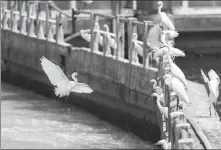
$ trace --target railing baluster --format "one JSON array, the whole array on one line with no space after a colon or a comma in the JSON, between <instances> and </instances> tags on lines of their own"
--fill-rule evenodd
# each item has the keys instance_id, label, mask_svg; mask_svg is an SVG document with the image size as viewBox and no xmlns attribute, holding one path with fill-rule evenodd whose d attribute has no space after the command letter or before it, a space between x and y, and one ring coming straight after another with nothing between
<instances>
[{"instance_id":1,"label":"railing baluster","mask_svg":"<svg viewBox=\"0 0 221 150\"><path fill-rule=\"evenodd\" d=\"M96 25L95 25L97 21L98 23L98 17L100 17L92 13L91 16L91 22L92 26L91 31L91 43L90 48L91 46L91 52L97 51L98 49L98 48L97 35L96 37L97 33L93 31L96 30Z\"/></svg>"},{"instance_id":2,"label":"railing baluster","mask_svg":"<svg viewBox=\"0 0 221 150\"><path fill-rule=\"evenodd\" d=\"M18 30L18 19L17 18L18 12L16 12L18 11L14 12L13 19L14 17L12 27L12 31L16 32L20 32Z\"/></svg>"},{"instance_id":3,"label":"railing baluster","mask_svg":"<svg viewBox=\"0 0 221 150\"><path fill-rule=\"evenodd\" d=\"M59 28L59 24L61 21L61 13L59 13L59 14L56 18L56 42L57 44L59 39L58 34Z\"/></svg>"},{"instance_id":4,"label":"railing baluster","mask_svg":"<svg viewBox=\"0 0 221 150\"><path fill-rule=\"evenodd\" d=\"M26 22L27 24L26 19L26 15L24 13L22 16L22 20L20 33L26 35L27 34L26 29Z\"/></svg>"},{"instance_id":5,"label":"railing baluster","mask_svg":"<svg viewBox=\"0 0 221 150\"><path fill-rule=\"evenodd\" d=\"M39 39L45 39L43 26L43 22L40 18L39 21L39 26L38 24L39 28L38 26L37 37Z\"/></svg>"},{"instance_id":6,"label":"railing baluster","mask_svg":"<svg viewBox=\"0 0 221 150\"><path fill-rule=\"evenodd\" d=\"M49 28L49 18L50 20L49 16L50 18L49 13L50 13L49 10L49 4L46 4L45 7L46 18L45 27L45 32L47 40L48 40L48 33L49 31L48 32Z\"/></svg>"},{"instance_id":7,"label":"railing baluster","mask_svg":"<svg viewBox=\"0 0 221 150\"><path fill-rule=\"evenodd\" d=\"M147 41L149 30L149 25L150 21L144 21L144 26L143 30L144 28L143 43L143 68L146 69L144 68L149 68L149 53L147 53L148 51L147 45Z\"/></svg>"},{"instance_id":8,"label":"railing baluster","mask_svg":"<svg viewBox=\"0 0 221 150\"><path fill-rule=\"evenodd\" d=\"M28 1L26 3L26 12L27 12L26 25L27 29L29 29L29 25L30 17L30 5Z\"/></svg>"},{"instance_id":9,"label":"railing baluster","mask_svg":"<svg viewBox=\"0 0 221 150\"><path fill-rule=\"evenodd\" d=\"M124 17L121 15L117 15L116 25L117 27L116 34L117 48L117 52L114 54L116 54L116 58L117 60L120 59L124 58L124 49L125 51L124 45L125 39L124 26L124 22L121 22L120 19Z\"/></svg>"},{"instance_id":10,"label":"railing baluster","mask_svg":"<svg viewBox=\"0 0 221 150\"><path fill-rule=\"evenodd\" d=\"M129 18L128 27L127 31L128 33L128 50L129 48L128 55L128 59L130 64L132 61L132 48L131 50L132 46L132 39L133 33L137 33L137 27L134 23L133 25L132 22L138 20L135 18Z\"/></svg>"}]
</instances>

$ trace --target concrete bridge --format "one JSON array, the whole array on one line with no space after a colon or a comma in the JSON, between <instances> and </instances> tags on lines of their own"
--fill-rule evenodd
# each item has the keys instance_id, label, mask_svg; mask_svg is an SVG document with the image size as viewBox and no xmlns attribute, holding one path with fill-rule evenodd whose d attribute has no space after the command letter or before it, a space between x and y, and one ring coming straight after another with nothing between
<instances>
[{"instance_id":1,"label":"concrete bridge","mask_svg":"<svg viewBox=\"0 0 221 150\"><path fill-rule=\"evenodd\" d=\"M2 39L2 58L3 62L2 71L2 79L11 83L34 90L42 94L53 96L53 88L42 69L40 63L40 58L43 56L60 66L67 76L75 71L79 73L78 77L80 82L88 83L95 92L90 95L81 95L73 93L69 96L69 101L87 110L98 114L105 119L109 121L122 126L127 130L135 133L144 139L148 139L155 142L161 139L166 139L171 142L173 150L178 148L185 149L201 148L208 149L215 147L220 148L220 145L212 145L218 141L209 140L205 133L211 132L208 124L216 124L211 128L220 133L220 126L219 117L207 117L209 103L205 97L199 94L204 90L201 86L189 81L190 91L199 87L199 93L188 93L191 98L193 105L183 113L181 108L179 115L175 115L175 106L171 105L172 99L169 94L171 91L160 78L164 75L164 59L161 57L158 65L152 57L151 47L155 46L159 47L163 45L158 40L160 32L159 26L149 21L140 22L133 18L125 18L121 15L113 16L105 16L100 14L90 13L86 12L90 17L91 29L76 34L82 35L84 39L89 39L90 43L90 47L75 47L65 42L62 24L60 20L62 14L59 11L59 15L55 20L50 18L50 15L46 14L46 17L41 17L39 11L36 16L30 15L30 7L25 8L22 2L19 11L12 6L7 9L2 10L3 14L1 27ZM159 94L164 93L163 99L165 106L169 107L169 112L171 115L167 118L161 115L156 104L155 97L149 96L154 92L154 88L150 81L152 79L156 79L162 91L155 91ZM116 21L116 32L112 33L99 29L99 17L107 17ZM138 29L143 31L143 35L136 40L135 36ZM43 2L46 7L46 12L49 12L50 3ZM127 42L124 33L125 29L128 31ZM203 122L208 122L207 126L202 126ZM146 45L148 39L152 46ZM53 33L53 25L57 28ZM100 42L101 35L104 39ZM199 119L204 115L204 120ZM201 120L198 123L193 120ZM28 1L26 5L31 5ZM140 61L137 56L142 58ZM125 55L128 50L128 56ZM88 37L83 35L89 34Z\"/></svg>"}]
</instances>

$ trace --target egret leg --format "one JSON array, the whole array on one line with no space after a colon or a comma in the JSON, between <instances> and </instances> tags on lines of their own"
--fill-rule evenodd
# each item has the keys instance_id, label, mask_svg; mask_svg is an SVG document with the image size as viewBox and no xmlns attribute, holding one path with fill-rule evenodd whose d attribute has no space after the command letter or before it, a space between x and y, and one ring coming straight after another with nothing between
<instances>
[{"instance_id":1,"label":"egret leg","mask_svg":"<svg viewBox=\"0 0 221 150\"><path fill-rule=\"evenodd\" d=\"M217 108L217 104L216 101L214 105L215 117L217 115L216 108Z\"/></svg>"},{"instance_id":2,"label":"egret leg","mask_svg":"<svg viewBox=\"0 0 221 150\"><path fill-rule=\"evenodd\" d=\"M177 112L179 108L179 98L176 94L177 102Z\"/></svg>"},{"instance_id":3,"label":"egret leg","mask_svg":"<svg viewBox=\"0 0 221 150\"><path fill-rule=\"evenodd\" d=\"M63 112L64 104L64 100L62 100L62 110Z\"/></svg>"},{"instance_id":4,"label":"egret leg","mask_svg":"<svg viewBox=\"0 0 221 150\"><path fill-rule=\"evenodd\" d=\"M69 106L68 111L70 114L70 105L68 103L68 99L69 93L66 98L66 105Z\"/></svg>"},{"instance_id":5,"label":"egret leg","mask_svg":"<svg viewBox=\"0 0 221 150\"><path fill-rule=\"evenodd\" d=\"M209 108L210 114L210 118L211 116L211 104Z\"/></svg>"}]
</instances>

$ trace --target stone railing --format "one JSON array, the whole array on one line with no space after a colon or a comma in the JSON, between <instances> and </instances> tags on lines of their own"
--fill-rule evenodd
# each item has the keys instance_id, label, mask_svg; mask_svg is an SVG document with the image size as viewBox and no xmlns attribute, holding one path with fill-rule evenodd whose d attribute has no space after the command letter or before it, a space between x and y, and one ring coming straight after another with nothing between
<instances>
[{"instance_id":1,"label":"stone railing","mask_svg":"<svg viewBox=\"0 0 221 150\"><path fill-rule=\"evenodd\" d=\"M162 106L164 107L168 107L168 117L166 117L158 111L158 123L161 129L161 138L171 142L171 148L174 149L180 148L185 149L192 149L193 141L190 136L189 131L191 125L186 121L184 113L182 111L182 106L176 108L177 100L172 100L175 96L170 94L171 90L165 84L161 77L165 74L164 69L165 64L163 56L160 58L159 62L154 64L154 61L152 57L152 52L153 46L160 48L163 44L159 42L160 30L158 26L149 21L138 22L136 18L126 18L122 15L112 16L83 12L90 15L91 29L83 30L79 33L74 33L81 36L90 43L90 49L81 48L82 52L84 50L99 56L103 57L126 64L130 66L134 66L134 68L126 69L124 73L128 73L129 79L122 77L124 79L118 80L119 77L112 78L109 80L117 80L114 82L120 82L120 84L124 84L133 90L137 90L146 95L151 95L154 91L153 87L148 86L149 90L147 91L135 82L137 79L132 81L132 74L140 74L137 76L143 79L139 81L145 81L147 82L138 83L143 85L150 83L150 79L154 78L160 87L162 92L155 92L158 94L164 94ZM58 15L55 20L50 17L51 3L43 2L26 2L24 1L20 3L10 1L9 6L0 8L4 15L1 19L1 27L3 30L12 32L26 36L34 39L39 39L51 43L55 43L64 46L71 47L71 45L65 42L62 24L60 20L62 13L59 11ZM99 20L100 17L107 17L114 20L116 27L116 32L114 33L109 32L109 28L106 24L104 27L106 31L100 29ZM46 18L40 16L40 7L38 7L40 3L45 5L46 13ZM143 34L138 36L137 30L143 30ZM38 9L34 13L31 13L36 5ZM121 71L118 67L117 70L119 73L114 73L120 76ZM128 34L125 38L125 28ZM143 100L148 102L148 97ZM138 60L140 56L142 60ZM144 108L143 104L139 103ZM76 49L72 47L71 50ZM101 49L98 47L101 45ZM69 71L73 71L70 68ZM157 75L155 77L156 71Z\"/></svg>"}]
</instances>

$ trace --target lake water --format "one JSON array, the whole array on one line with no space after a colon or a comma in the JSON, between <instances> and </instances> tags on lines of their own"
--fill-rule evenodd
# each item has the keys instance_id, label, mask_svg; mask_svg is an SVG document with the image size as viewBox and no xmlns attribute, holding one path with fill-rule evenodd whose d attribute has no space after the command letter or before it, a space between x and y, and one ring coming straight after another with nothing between
<instances>
[{"instance_id":1,"label":"lake water","mask_svg":"<svg viewBox=\"0 0 221 150\"><path fill-rule=\"evenodd\" d=\"M61 108L61 104L59 101L43 97L33 92L29 92L2 82L1 87L1 137L1 148L6 149L78 149L91 149L95 148L108 149L124 149L122 148L130 149L154 149L150 142L144 141L133 134L126 132L119 128L96 117L76 107L72 106L70 115L66 110L62 111Z\"/></svg>"}]
</instances>

